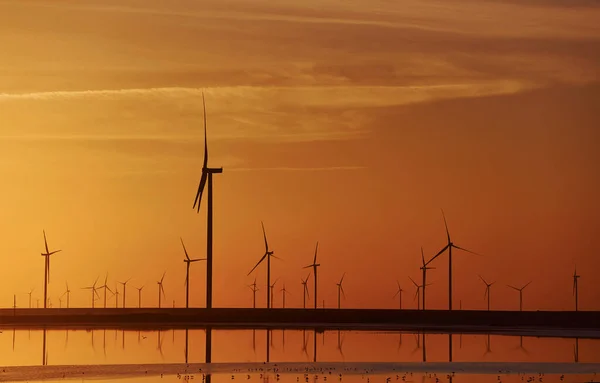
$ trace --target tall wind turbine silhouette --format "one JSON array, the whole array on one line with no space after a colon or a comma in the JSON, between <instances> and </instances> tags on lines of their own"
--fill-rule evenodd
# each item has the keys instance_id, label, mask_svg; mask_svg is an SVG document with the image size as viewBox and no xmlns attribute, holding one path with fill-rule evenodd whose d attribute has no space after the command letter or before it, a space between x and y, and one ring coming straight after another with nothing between
<instances>
[{"instance_id":1,"label":"tall wind turbine silhouette","mask_svg":"<svg viewBox=\"0 0 600 383\"><path fill-rule=\"evenodd\" d=\"M196 262L203 260L206 260L206 258L194 259L190 259L182 238L180 237L181 242L185 255L186 258L183 260L186 265L186 277L185 281L186 289L186 308L189 308L189 277L190 267L191 263Z\"/></svg>"},{"instance_id":2,"label":"tall wind turbine silhouette","mask_svg":"<svg viewBox=\"0 0 600 383\"><path fill-rule=\"evenodd\" d=\"M402 289L400 284L398 280L397 283L398 290L397 291L392 298L395 298L397 295L399 298L399 309L402 309L402 293L404 290Z\"/></svg>"},{"instance_id":3,"label":"tall wind turbine silhouette","mask_svg":"<svg viewBox=\"0 0 600 383\"><path fill-rule=\"evenodd\" d=\"M427 286L426 281L427 270L434 269L436 268L432 267L428 267L424 257L423 247L421 247L422 262L422 266L420 268L422 271L422 307L424 311L426 308L426 289L425 287Z\"/></svg>"},{"instance_id":4,"label":"tall wind turbine silhouette","mask_svg":"<svg viewBox=\"0 0 600 383\"><path fill-rule=\"evenodd\" d=\"M317 275L317 268L322 265L317 263L318 243L318 241L317 241L315 249L314 259L312 264L304 267L305 268L311 268L313 269L314 279L314 307L316 310L318 301L317 296L317 284L318 280Z\"/></svg>"},{"instance_id":5,"label":"tall wind turbine silhouette","mask_svg":"<svg viewBox=\"0 0 600 383\"><path fill-rule=\"evenodd\" d=\"M520 304L520 310L518 311L522 311L523 299L523 290L533 281L530 281L522 287L520 288L515 287L510 285L506 285L509 287L519 292Z\"/></svg>"},{"instance_id":6,"label":"tall wind turbine silhouette","mask_svg":"<svg viewBox=\"0 0 600 383\"><path fill-rule=\"evenodd\" d=\"M491 287L495 282L488 283L480 274L479 277L486 286L486 288L484 294L484 298L487 298L487 310L490 311L490 293Z\"/></svg>"},{"instance_id":7,"label":"tall wind turbine silhouette","mask_svg":"<svg viewBox=\"0 0 600 383\"><path fill-rule=\"evenodd\" d=\"M108 287L107 283L108 273L106 273L105 280L103 285L98 288L104 290L103 298L104 300L104 308L108 307L107 306L107 290L114 294L112 290Z\"/></svg>"},{"instance_id":8,"label":"tall wind turbine silhouette","mask_svg":"<svg viewBox=\"0 0 600 383\"><path fill-rule=\"evenodd\" d=\"M256 292L260 290L257 288L256 279L257 278L255 278L253 283L247 286L252 290L253 294L253 308L256 308Z\"/></svg>"},{"instance_id":9,"label":"tall wind turbine silhouette","mask_svg":"<svg viewBox=\"0 0 600 383\"><path fill-rule=\"evenodd\" d=\"M113 295L115 296L115 308L118 308L119 298L118 284L119 283L115 282L115 290ZM115 329L115 340L117 335Z\"/></svg>"},{"instance_id":10,"label":"tall wind turbine silhouette","mask_svg":"<svg viewBox=\"0 0 600 383\"><path fill-rule=\"evenodd\" d=\"M345 275L345 273L344 272L339 282L337 283L336 284L338 288L337 301L338 299L338 309L342 308L341 307L341 295L343 295L345 300L345 293L342 285Z\"/></svg>"},{"instance_id":11,"label":"tall wind turbine silhouette","mask_svg":"<svg viewBox=\"0 0 600 383\"><path fill-rule=\"evenodd\" d=\"M44 286L44 308L47 308L47 288L50 281L50 256L63 250L57 250L50 252L48 246L46 237L45 230L43 230L44 241L45 247L45 252L40 255L45 257Z\"/></svg>"},{"instance_id":12,"label":"tall wind turbine silhouette","mask_svg":"<svg viewBox=\"0 0 600 383\"><path fill-rule=\"evenodd\" d=\"M127 283L132 279L130 278L126 280L124 281L126 282L118 282L123 285L123 308L127 307L126 306L126 289Z\"/></svg>"},{"instance_id":13,"label":"tall wind turbine silhouette","mask_svg":"<svg viewBox=\"0 0 600 383\"><path fill-rule=\"evenodd\" d=\"M164 296L165 296L163 284L164 276L165 278L166 271L165 271L162 276L160 280L160 281L157 282L158 286L158 308L161 308L161 292L163 297Z\"/></svg>"},{"instance_id":14,"label":"tall wind turbine silhouette","mask_svg":"<svg viewBox=\"0 0 600 383\"><path fill-rule=\"evenodd\" d=\"M309 291L307 285L308 280L310 276L310 272L305 279L302 279L301 277L301 283L303 286L303 307L305 310L306 306L306 300L307 296L309 299Z\"/></svg>"},{"instance_id":15,"label":"tall wind turbine silhouette","mask_svg":"<svg viewBox=\"0 0 600 383\"><path fill-rule=\"evenodd\" d=\"M265 244L265 252L261 259L257 263L248 274L248 277L266 258L267 262L267 304L267 308L270 308L272 299L271 294L271 285L270 280L271 272L270 268L271 262L271 257L278 258L274 254L274 252L269 249L266 233L263 222L261 221L262 230Z\"/></svg>"},{"instance_id":16,"label":"tall wind turbine silhouette","mask_svg":"<svg viewBox=\"0 0 600 383\"><path fill-rule=\"evenodd\" d=\"M452 248L456 249L471 253L477 255L481 255L474 252L458 246L453 243L450 236L445 216L443 209L442 214L445 226L447 237L448 242L435 256L430 259L427 263L428 264L432 262L447 250L448 250L449 268L449 286L448 290L449 294L449 310L452 310Z\"/></svg>"},{"instance_id":17,"label":"tall wind turbine silhouette","mask_svg":"<svg viewBox=\"0 0 600 383\"><path fill-rule=\"evenodd\" d=\"M138 291L138 308L141 308L142 296L142 290L144 287L144 285L138 288L137 286L136 288Z\"/></svg>"},{"instance_id":18,"label":"tall wind turbine silhouette","mask_svg":"<svg viewBox=\"0 0 600 383\"><path fill-rule=\"evenodd\" d=\"M95 297L98 296L96 284L97 284L98 279L97 277L93 285L87 287L83 287L82 289L91 290L91 295L92 299L91 304L91 308L94 308Z\"/></svg>"},{"instance_id":19,"label":"tall wind turbine silhouette","mask_svg":"<svg viewBox=\"0 0 600 383\"><path fill-rule=\"evenodd\" d=\"M223 168L208 168L207 126L206 117L206 111L204 93L202 93L204 124L204 157L201 177L194 203L193 208L197 208L197 212L199 213L203 192L206 185L208 182L208 197L207 220L207 275L206 308L212 308L212 276L213 256L212 252L213 236L213 191L212 184L213 174L219 174L223 172Z\"/></svg>"},{"instance_id":20,"label":"tall wind turbine silhouette","mask_svg":"<svg viewBox=\"0 0 600 383\"><path fill-rule=\"evenodd\" d=\"M576 266L574 271L573 278L573 293L575 297L575 311L578 311L578 280L580 277L581 276L577 274Z\"/></svg>"},{"instance_id":21,"label":"tall wind turbine silhouette","mask_svg":"<svg viewBox=\"0 0 600 383\"><path fill-rule=\"evenodd\" d=\"M61 295L61 299L64 295L68 296L66 298L66 308L69 308L70 304L70 295L71 291L70 290L67 281L66 284L66 288L65 292Z\"/></svg>"}]
</instances>

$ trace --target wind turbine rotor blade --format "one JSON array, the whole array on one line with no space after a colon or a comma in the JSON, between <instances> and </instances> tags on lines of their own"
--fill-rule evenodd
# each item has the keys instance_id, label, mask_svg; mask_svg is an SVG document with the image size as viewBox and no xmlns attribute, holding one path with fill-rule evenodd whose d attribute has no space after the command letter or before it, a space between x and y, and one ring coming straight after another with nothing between
<instances>
[{"instance_id":1,"label":"wind turbine rotor blade","mask_svg":"<svg viewBox=\"0 0 600 383\"><path fill-rule=\"evenodd\" d=\"M180 236L181 243L187 260L190 260L190 258L187 251L183 241L181 237Z\"/></svg>"},{"instance_id":2,"label":"wind turbine rotor blade","mask_svg":"<svg viewBox=\"0 0 600 383\"><path fill-rule=\"evenodd\" d=\"M453 244L452 246L456 249L458 249L475 255L479 256L483 256L483 255L472 251L455 245Z\"/></svg>"},{"instance_id":3,"label":"wind turbine rotor blade","mask_svg":"<svg viewBox=\"0 0 600 383\"><path fill-rule=\"evenodd\" d=\"M257 263L250 271L247 275L248 276L258 267L267 256L267 253L265 253L262 257Z\"/></svg>"},{"instance_id":4,"label":"wind turbine rotor blade","mask_svg":"<svg viewBox=\"0 0 600 383\"><path fill-rule=\"evenodd\" d=\"M424 257L423 247L421 247L422 263L423 267L427 266L426 265Z\"/></svg>"},{"instance_id":5,"label":"wind turbine rotor blade","mask_svg":"<svg viewBox=\"0 0 600 383\"><path fill-rule=\"evenodd\" d=\"M316 264L317 254L318 250L318 246L319 242L317 240L316 245L314 257L313 264Z\"/></svg>"},{"instance_id":6,"label":"wind turbine rotor blade","mask_svg":"<svg viewBox=\"0 0 600 383\"><path fill-rule=\"evenodd\" d=\"M279 260L283 261L283 259L279 257L274 255L274 254L271 253L270 256Z\"/></svg>"},{"instance_id":7,"label":"wind turbine rotor blade","mask_svg":"<svg viewBox=\"0 0 600 383\"><path fill-rule=\"evenodd\" d=\"M445 251L449 248L449 245L446 245L434 256L425 264L427 265L433 261L438 257Z\"/></svg>"},{"instance_id":8,"label":"wind turbine rotor blade","mask_svg":"<svg viewBox=\"0 0 600 383\"><path fill-rule=\"evenodd\" d=\"M443 217L444 222L447 235L448 243L449 245L451 242L451 241L448 228L446 218L443 209L441 209L441 210Z\"/></svg>"},{"instance_id":9,"label":"wind turbine rotor blade","mask_svg":"<svg viewBox=\"0 0 600 383\"><path fill-rule=\"evenodd\" d=\"M302 268L305 268L303 269L310 268L314 267L314 265L309 265Z\"/></svg>"},{"instance_id":10,"label":"wind turbine rotor blade","mask_svg":"<svg viewBox=\"0 0 600 383\"><path fill-rule=\"evenodd\" d=\"M346 273L344 272L340 280L340 286L342 283Z\"/></svg>"},{"instance_id":11,"label":"wind turbine rotor blade","mask_svg":"<svg viewBox=\"0 0 600 383\"><path fill-rule=\"evenodd\" d=\"M513 286L509 285L506 285L509 287L517 291L519 291L521 290Z\"/></svg>"},{"instance_id":12,"label":"wind turbine rotor blade","mask_svg":"<svg viewBox=\"0 0 600 383\"><path fill-rule=\"evenodd\" d=\"M342 285L340 283L340 289L342 293L343 298L346 299L345 294L345 292Z\"/></svg>"},{"instance_id":13,"label":"wind turbine rotor blade","mask_svg":"<svg viewBox=\"0 0 600 383\"><path fill-rule=\"evenodd\" d=\"M160 282L162 287L162 283L166 274L166 271L165 271L162 276Z\"/></svg>"},{"instance_id":14,"label":"wind turbine rotor blade","mask_svg":"<svg viewBox=\"0 0 600 383\"><path fill-rule=\"evenodd\" d=\"M200 205L204 188L207 180L207 174L203 169L202 173L197 192L193 206L193 209L197 208L198 213L200 209Z\"/></svg>"},{"instance_id":15,"label":"wind turbine rotor blade","mask_svg":"<svg viewBox=\"0 0 600 383\"><path fill-rule=\"evenodd\" d=\"M270 251L269 250L267 238L266 233L264 226L264 224L261 220L261 223L263 234L265 245L266 252Z\"/></svg>"},{"instance_id":16,"label":"wind turbine rotor blade","mask_svg":"<svg viewBox=\"0 0 600 383\"><path fill-rule=\"evenodd\" d=\"M488 284L485 280L481 275L478 275L481 280L482 280L484 284L488 285Z\"/></svg>"},{"instance_id":17,"label":"wind turbine rotor blade","mask_svg":"<svg viewBox=\"0 0 600 383\"><path fill-rule=\"evenodd\" d=\"M521 288L521 290L525 289L528 285L532 283L532 281L529 281L528 283Z\"/></svg>"},{"instance_id":18,"label":"wind turbine rotor blade","mask_svg":"<svg viewBox=\"0 0 600 383\"><path fill-rule=\"evenodd\" d=\"M395 298L400 292L400 290L398 290L393 296L392 298Z\"/></svg>"},{"instance_id":19,"label":"wind turbine rotor blade","mask_svg":"<svg viewBox=\"0 0 600 383\"><path fill-rule=\"evenodd\" d=\"M188 261L192 263L195 262L201 261L205 261L208 259L204 258L199 258L201 259L192 259Z\"/></svg>"},{"instance_id":20,"label":"wind turbine rotor blade","mask_svg":"<svg viewBox=\"0 0 600 383\"><path fill-rule=\"evenodd\" d=\"M46 254L50 253L49 252L47 241L46 234L45 235L45 230L43 230L44 242L45 244Z\"/></svg>"},{"instance_id":21,"label":"wind turbine rotor blade","mask_svg":"<svg viewBox=\"0 0 600 383\"><path fill-rule=\"evenodd\" d=\"M420 287L419 286L409 275L409 278L416 287Z\"/></svg>"},{"instance_id":22,"label":"wind turbine rotor blade","mask_svg":"<svg viewBox=\"0 0 600 383\"><path fill-rule=\"evenodd\" d=\"M56 253L63 251L59 249L60 250L56 250L52 252L48 253L48 255L52 255Z\"/></svg>"}]
</instances>

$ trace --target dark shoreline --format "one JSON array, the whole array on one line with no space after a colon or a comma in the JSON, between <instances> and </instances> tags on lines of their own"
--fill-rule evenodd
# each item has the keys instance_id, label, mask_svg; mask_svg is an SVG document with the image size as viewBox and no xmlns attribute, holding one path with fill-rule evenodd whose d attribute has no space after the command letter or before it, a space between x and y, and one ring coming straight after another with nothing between
<instances>
[{"instance_id":1,"label":"dark shoreline","mask_svg":"<svg viewBox=\"0 0 600 383\"><path fill-rule=\"evenodd\" d=\"M202 308L120 308L18 309L0 309L0 327L39 328L105 328L112 327L135 329L182 328L237 328L241 329L278 328L390 330L457 332L509 332L513 331L532 332L600 333L600 311L521 311L428 310L350 309L298 309Z\"/></svg>"}]
</instances>

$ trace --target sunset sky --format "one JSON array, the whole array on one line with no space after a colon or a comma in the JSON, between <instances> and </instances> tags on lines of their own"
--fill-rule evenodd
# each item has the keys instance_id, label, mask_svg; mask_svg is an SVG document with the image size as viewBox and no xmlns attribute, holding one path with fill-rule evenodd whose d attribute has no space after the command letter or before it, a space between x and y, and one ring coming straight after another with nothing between
<instances>
[{"instance_id":1,"label":"sunset sky","mask_svg":"<svg viewBox=\"0 0 600 383\"><path fill-rule=\"evenodd\" d=\"M573 309L572 274L576 264L580 278L580 309L600 309L598 238L600 234L600 111L600 4L590 1L567 1L367 0L201 0L0 0L0 239L0 307L10 307L16 292L19 307L27 307L27 292L34 287L33 300L42 296L44 267L42 230L46 230L50 248L64 250L52 256L49 295L55 307L69 281L72 306L90 305L89 292L80 289L109 273L110 284L132 277L126 297L130 307L138 303L134 287L144 285L144 305L157 305L157 281L164 271L167 303L183 306L185 269L179 237L183 237L192 258L206 256L206 200L199 215L191 209L202 167L202 89L206 95L210 166L223 166L225 172L214 177L214 307L252 305L247 274L264 253L261 219L277 259L272 262L273 279L279 278L275 306L280 307L282 281L291 293L286 304L297 307L302 303L301 277L306 277L317 240L320 245L319 294L329 308L336 304L336 283L346 271L344 307L394 308L397 278L405 289L404 307L417 307L409 276L420 282L420 246L429 258L446 244L440 208L444 208L454 242L484 256L455 252L455 307L484 309L484 286L477 276L498 281L492 288L492 309L518 309L518 293L506 287L533 281L524 294L524 309ZM442 256L428 276L428 308L447 308L447 256ZM192 264L192 306L205 305L205 265ZM265 306L265 266L257 269L260 307Z\"/></svg>"}]
</instances>

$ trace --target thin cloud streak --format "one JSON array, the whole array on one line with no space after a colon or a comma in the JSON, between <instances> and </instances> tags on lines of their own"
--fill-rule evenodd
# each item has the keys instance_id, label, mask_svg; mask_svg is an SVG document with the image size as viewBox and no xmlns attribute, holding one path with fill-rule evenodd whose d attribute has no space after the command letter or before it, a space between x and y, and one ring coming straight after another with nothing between
<instances>
[{"instance_id":1,"label":"thin cloud streak","mask_svg":"<svg viewBox=\"0 0 600 383\"><path fill-rule=\"evenodd\" d=\"M327 171L342 171L363 170L368 168L365 166L333 166L329 167L267 167L245 168L228 168L227 171L240 172L263 171Z\"/></svg>"}]
</instances>

